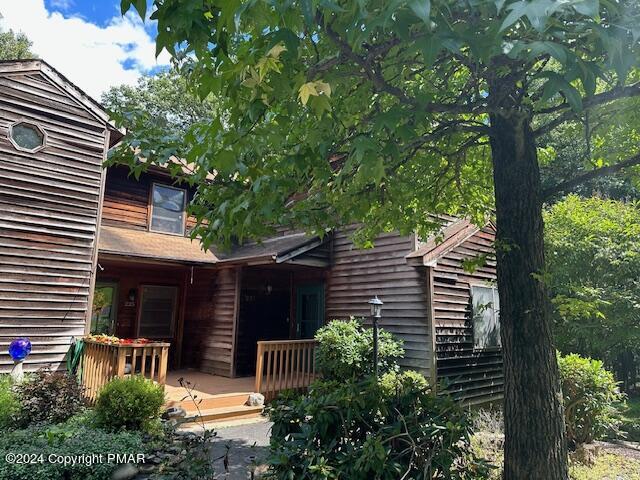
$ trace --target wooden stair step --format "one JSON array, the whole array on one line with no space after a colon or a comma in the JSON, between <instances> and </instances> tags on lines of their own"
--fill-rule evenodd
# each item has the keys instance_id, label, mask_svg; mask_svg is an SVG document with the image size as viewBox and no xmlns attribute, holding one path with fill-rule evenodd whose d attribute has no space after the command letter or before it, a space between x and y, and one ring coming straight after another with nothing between
<instances>
[{"instance_id":1,"label":"wooden stair step","mask_svg":"<svg viewBox=\"0 0 640 480\"><path fill-rule=\"evenodd\" d=\"M197 412L198 408L201 410L219 408L244 406L248 399L250 394L248 391L239 393L221 394L207 397L197 398L194 402L190 400L183 400L177 404L188 413Z\"/></svg>"},{"instance_id":2,"label":"wooden stair step","mask_svg":"<svg viewBox=\"0 0 640 480\"><path fill-rule=\"evenodd\" d=\"M242 419L258 417L260 416L263 410L263 406L247 406L243 405L241 406L223 407L215 408L201 409L200 414L201 418L197 417L197 412L188 412L186 419L188 423L194 423L202 421L206 422Z\"/></svg>"}]
</instances>

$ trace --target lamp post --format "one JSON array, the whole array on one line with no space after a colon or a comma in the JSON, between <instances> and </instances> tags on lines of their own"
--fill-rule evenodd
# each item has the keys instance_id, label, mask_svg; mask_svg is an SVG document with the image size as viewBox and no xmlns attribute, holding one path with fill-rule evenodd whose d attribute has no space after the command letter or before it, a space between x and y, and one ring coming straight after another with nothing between
<instances>
[{"instance_id":1,"label":"lamp post","mask_svg":"<svg viewBox=\"0 0 640 480\"><path fill-rule=\"evenodd\" d=\"M23 365L24 359L28 356L31 351L32 346L28 338L19 338L12 341L9 347L8 351L14 362L14 366L11 372L11 377L15 383L21 383L24 377L23 370Z\"/></svg>"},{"instance_id":2,"label":"lamp post","mask_svg":"<svg viewBox=\"0 0 640 480\"><path fill-rule=\"evenodd\" d=\"M376 295L373 299L369 300L368 304L370 305L371 311L371 316L373 327L373 351L374 373L376 380L378 377L378 322L382 315L382 307L383 303Z\"/></svg>"}]
</instances>

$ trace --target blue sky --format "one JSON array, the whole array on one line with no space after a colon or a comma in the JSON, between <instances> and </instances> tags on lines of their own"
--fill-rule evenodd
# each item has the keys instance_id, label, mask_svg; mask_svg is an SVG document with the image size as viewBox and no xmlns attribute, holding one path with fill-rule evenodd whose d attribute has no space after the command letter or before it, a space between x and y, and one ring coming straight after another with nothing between
<instances>
[{"instance_id":1,"label":"blue sky","mask_svg":"<svg viewBox=\"0 0 640 480\"><path fill-rule=\"evenodd\" d=\"M155 24L151 22L143 23L137 15L131 12L124 17L120 16L120 0L0 0L0 29L11 29L25 33L33 43L32 51L59 70L72 81L98 100L103 92L112 86L122 84L135 84L140 75L149 74L167 68L169 60L166 52L155 58Z\"/></svg>"}]
</instances>

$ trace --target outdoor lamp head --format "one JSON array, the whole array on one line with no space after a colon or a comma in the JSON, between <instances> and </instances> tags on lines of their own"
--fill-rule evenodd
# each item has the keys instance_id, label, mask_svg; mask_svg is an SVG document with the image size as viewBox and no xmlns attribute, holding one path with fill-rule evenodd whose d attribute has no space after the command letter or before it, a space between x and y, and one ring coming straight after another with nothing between
<instances>
[{"instance_id":1,"label":"outdoor lamp head","mask_svg":"<svg viewBox=\"0 0 640 480\"><path fill-rule=\"evenodd\" d=\"M22 361L28 356L31 351L32 345L28 338L20 338L13 340L9 346L8 352L14 361Z\"/></svg>"},{"instance_id":2,"label":"outdoor lamp head","mask_svg":"<svg viewBox=\"0 0 640 480\"><path fill-rule=\"evenodd\" d=\"M382 308L383 302L376 296L368 302L371 308L371 316L375 318L381 318L382 314Z\"/></svg>"}]
</instances>

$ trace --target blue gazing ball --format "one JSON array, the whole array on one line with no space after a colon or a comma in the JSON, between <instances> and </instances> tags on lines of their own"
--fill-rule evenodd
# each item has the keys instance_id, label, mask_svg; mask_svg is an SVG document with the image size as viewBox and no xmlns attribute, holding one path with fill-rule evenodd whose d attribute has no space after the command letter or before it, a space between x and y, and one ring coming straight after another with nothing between
<instances>
[{"instance_id":1,"label":"blue gazing ball","mask_svg":"<svg viewBox=\"0 0 640 480\"><path fill-rule=\"evenodd\" d=\"M10 355L14 361L19 361L24 359L28 356L31 351L32 346L28 338L19 338L12 341L10 345L8 350Z\"/></svg>"}]
</instances>

